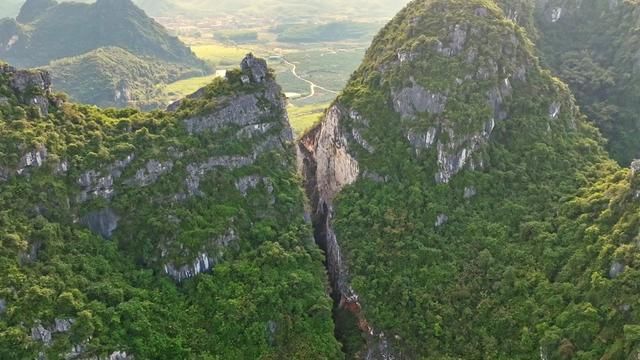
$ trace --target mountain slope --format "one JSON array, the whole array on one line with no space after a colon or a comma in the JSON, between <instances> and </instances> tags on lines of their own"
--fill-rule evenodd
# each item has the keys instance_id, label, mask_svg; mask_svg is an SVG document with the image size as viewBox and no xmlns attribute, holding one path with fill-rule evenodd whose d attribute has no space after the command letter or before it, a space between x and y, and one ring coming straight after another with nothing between
<instances>
[{"instance_id":1,"label":"mountain slope","mask_svg":"<svg viewBox=\"0 0 640 360\"><path fill-rule=\"evenodd\" d=\"M29 0L23 6L17 20L24 18L28 23L15 22L12 26L4 25L0 34L0 58L17 66L30 67L47 65L50 61L67 57L81 55L97 48L109 46L120 47L138 56L148 56L156 59L195 66L203 65L191 51L175 37L169 35L163 27L150 18L129 0L98 0L94 4L62 3L51 6L51 1Z\"/></svg>"},{"instance_id":2,"label":"mountain slope","mask_svg":"<svg viewBox=\"0 0 640 360\"><path fill-rule=\"evenodd\" d=\"M325 294L325 273L304 217L303 200L294 171L292 136L284 108L284 98L263 61L248 55L240 70L235 70L171 108L172 112L142 113L131 109L109 110L67 103L50 92L50 75L40 71L21 71L4 64L0 69L0 133L4 140L0 145L0 272L0 359L50 358L151 359L221 358L226 359L340 358L338 345L333 336L330 301Z\"/></svg>"},{"instance_id":3,"label":"mountain slope","mask_svg":"<svg viewBox=\"0 0 640 360\"><path fill-rule=\"evenodd\" d=\"M159 108L166 104L161 103L163 96L161 85L171 83L186 77L202 75L202 72L187 65L174 64L148 58L138 57L120 48L114 47L107 47L98 49L77 57L72 57L54 61L48 66L43 68L52 74L52 80L55 88L71 95L74 101L87 104L93 104L104 107L114 106L119 107L131 106L139 108Z\"/></svg>"},{"instance_id":4,"label":"mountain slope","mask_svg":"<svg viewBox=\"0 0 640 360\"><path fill-rule=\"evenodd\" d=\"M636 292L638 256L632 240L637 234L637 204L628 171L622 170L602 151L603 140L576 107L568 88L539 65L531 39L512 19L531 26L532 17L518 18L492 1L417 0L410 4L379 33L352 79L318 126L308 132L299 143L301 169L315 213L316 240L325 251L338 312L338 333L350 352L364 358L497 359L625 358L638 355ZM598 296L604 291L615 293L616 297ZM367 336L359 341L357 327Z\"/></svg>"},{"instance_id":5,"label":"mountain slope","mask_svg":"<svg viewBox=\"0 0 640 360\"><path fill-rule=\"evenodd\" d=\"M571 1L537 1L536 23L540 37L538 43L544 60L562 80L568 83L586 114L595 122L609 141L608 148L614 158L624 164L629 164L633 158L640 157L640 119L638 115L640 108L640 36L637 30L640 25L640 3L636 1L607 1L589 0L578 3Z\"/></svg>"}]
</instances>

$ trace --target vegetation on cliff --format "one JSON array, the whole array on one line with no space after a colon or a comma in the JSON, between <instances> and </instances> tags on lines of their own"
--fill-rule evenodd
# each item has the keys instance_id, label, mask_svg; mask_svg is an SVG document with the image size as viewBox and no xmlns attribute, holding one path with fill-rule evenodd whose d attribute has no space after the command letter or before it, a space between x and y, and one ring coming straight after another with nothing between
<instances>
[{"instance_id":1,"label":"vegetation on cliff","mask_svg":"<svg viewBox=\"0 0 640 360\"><path fill-rule=\"evenodd\" d=\"M346 147L357 163L358 180L343 189L335 201L332 221L359 307L358 316L392 345L383 350L402 358L449 359L531 359L596 358L623 359L638 353L637 277L638 255L638 194L633 175L610 160L603 148L605 141L578 109L568 88L540 65L531 35L494 1L415 0L377 35L362 64L320 127L333 130L339 150ZM337 157L332 165L336 174L346 166ZM316 129L302 139L303 143L322 131ZM532 24L530 16L523 24Z\"/></svg>"},{"instance_id":2,"label":"vegetation on cliff","mask_svg":"<svg viewBox=\"0 0 640 360\"><path fill-rule=\"evenodd\" d=\"M340 358L339 347L333 336L330 300L325 293L325 272L303 216L303 200L294 169L295 159L280 89L255 59L174 107L175 112L142 113L135 110L107 110L65 102L49 92L46 73L19 71L5 65L0 76L0 134L4 140L0 145L0 270L0 359L37 358L41 353L49 358L106 356L125 353L138 359L227 359ZM233 121L224 122L233 111L259 111L253 114L237 113Z\"/></svg>"}]
</instances>

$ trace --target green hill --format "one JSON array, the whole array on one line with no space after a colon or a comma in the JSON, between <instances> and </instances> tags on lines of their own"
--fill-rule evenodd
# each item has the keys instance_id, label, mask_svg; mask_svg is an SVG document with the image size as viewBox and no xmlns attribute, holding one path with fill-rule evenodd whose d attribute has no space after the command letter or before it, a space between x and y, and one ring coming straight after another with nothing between
<instances>
[{"instance_id":1,"label":"green hill","mask_svg":"<svg viewBox=\"0 0 640 360\"><path fill-rule=\"evenodd\" d=\"M526 31L511 19L526 26L534 24L525 12L518 17L488 0L415 0L378 33L360 66L341 95L327 111L322 122L299 141L307 192L312 202L317 243L325 250L336 303L337 333L349 356L360 358L441 359L625 359L638 357L640 346L637 293L640 259L637 243L640 220L637 180L639 164L632 171L620 169L603 150L604 140L576 106L569 88L540 65L532 39L534 27ZM517 2L508 5L533 5Z\"/></svg>"},{"instance_id":2,"label":"green hill","mask_svg":"<svg viewBox=\"0 0 640 360\"><path fill-rule=\"evenodd\" d=\"M98 49L83 55L54 61L46 68L52 75L53 85L57 90L70 94L74 101L106 107L114 106L118 107L131 106L141 108L160 108L166 106L162 101L164 95L162 84L167 84L188 77L201 76L203 72L188 66L151 59L138 57L120 48L110 47Z\"/></svg>"},{"instance_id":3,"label":"green hill","mask_svg":"<svg viewBox=\"0 0 640 360\"><path fill-rule=\"evenodd\" d=\"M27 23L5 19L0 27L0 43L5 44L0 49L0 58L16 66L31 67L48 65L50 61L73 56L78 56L98 48L113 46L122 48L137 56L145 56L160 60L198 67L203 65L189 49L175 37L168 34L164 28L149 17L129 0L99 0L92 4L70 3L60 3L38 0L30 0L25 3L17 19L24 19Z\"/></svg>"},{"instance_id":4,"label":"green hill","mask_svg":"<svg viewBox=\"0 0 640 360\"><path fill-rule=\"evenodd\" d=\"M0 68L0 173L0 359L60 358L163 359L335 359L341 357L333 332L330 300L325 293L325 273L308 224L304 221L303 194L295 174L295 154L280 89L266 69L266 62L249 56L240 70L234 70L173 107L174 112L139 112L135 110L103 110L96 107L67 103L51 92L49 74L39 71L21 71L4 64Z\"/></svg>"}]
</instances>

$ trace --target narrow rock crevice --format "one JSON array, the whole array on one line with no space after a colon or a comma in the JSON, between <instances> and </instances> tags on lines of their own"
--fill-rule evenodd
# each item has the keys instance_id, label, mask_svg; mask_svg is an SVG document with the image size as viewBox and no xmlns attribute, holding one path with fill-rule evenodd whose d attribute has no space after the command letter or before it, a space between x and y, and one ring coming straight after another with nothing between
<instances>
[{"instance_id":1,"label":"narrow rock crevice","mask_svg":"<svg viewBox=\"0 0 640 360\"><path fill-rule=\"evenodd\" d=\"M338 104L328 110L323 122L304 135L298 143L298 163L305 191L309 200L311 217L316 244L325 252L325 262L331 287L331 296L334 302L334 318L336 339L343 344L343 350L348 359L360 359L373 360L382 359L391 360L404 358L398 354L394 354L384 334L376 332L370 325L364 315L358 295L350 286L348 271L343 259L340 245L332 227L334 198L344 187L355 182L360 174L358 162L349 154L347 137L339 125L341 119L346 112Z\"/></svg>"}]
</instances>

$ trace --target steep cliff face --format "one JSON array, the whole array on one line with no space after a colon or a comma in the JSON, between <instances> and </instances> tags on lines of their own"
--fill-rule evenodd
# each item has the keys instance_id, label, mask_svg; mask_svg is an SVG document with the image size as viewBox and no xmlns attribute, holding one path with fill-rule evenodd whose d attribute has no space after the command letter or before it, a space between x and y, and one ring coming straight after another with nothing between
<instances>
[{"instance_id":1,"label":"steep cliff face","mask_svg":"<svg viewBox=\"0 0 640 360\"><path fill-rule=\"evenodd\" d=\"M0 277L0 358L169 359L216 356L226 358L339 358L340 352L332 333L330 298L325 293L325 273L304 217L303 196L295 176L295 154L283 96L264 60L248 55L241 67L163 112L144 113L133 110L106 110L63 102L51 93L48 73L21 71L4 65L0 74L0 134L5 141L1 142L0 185L0 267L6 276Z\"/></svg>"},{"instance_id":2,"label":"steep cliff face","mask_svg":"<svg viewBox=\"0 0 640 360\"><path fill-rule=\"evenodd\" d=\"M586 251L594 239L578 234L570 245L564 242L565 230L585 220L559 201L586 185L588 190L593 180L606 173L619 173L599 145L603 142L579 112L567 87L539 65L531 36L536 36L532 1L448 1L426 0L413 2L380 32L341 96L328 109L322 122L303 136L299 143L299 164L311 204L316 240L325 252L335 299L341 309L349 310L368 344L352 353L368 359L459 358L560 358L569 353L618 354L623 324L632 324L631 320L602 321L598 315L586 320L592 330L582 337L576 334L578 308L594 308L599 315L616 308L616 303L605 300L584 301L578 293L588 293L591 270L617 282L628 268L612 254L598 258L599 269L572 271L572 262L588 261L591 255L567 260L571 253ZM559 285L563 300L557 304L544 295ZM613 331L604 346L597 343L597 331ZM557 10L549 19L561 21L563 14ZM619 289L622 282L608 284ZM591 212L590 204L580 211ZM617 277L607 276L612 268ZM562 213L558 224L552 220ZM517 278L527 278L525 286Z\"/></svg>"}]
</instances>

